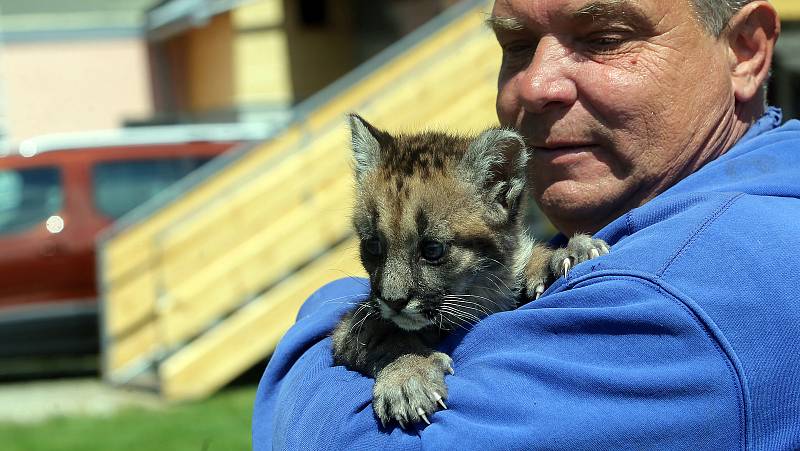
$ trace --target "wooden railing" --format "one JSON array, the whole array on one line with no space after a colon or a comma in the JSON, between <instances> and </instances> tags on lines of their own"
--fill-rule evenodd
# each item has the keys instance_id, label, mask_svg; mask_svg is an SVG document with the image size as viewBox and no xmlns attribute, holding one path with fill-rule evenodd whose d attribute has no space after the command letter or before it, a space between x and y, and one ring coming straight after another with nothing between
<instances>
[{"instance_id":1,"label":"wooden railing","mask_svg":"<svg viewBox=\"0 0 800 451\"><path fill-rule=\"evenodd\" d=\"M771 2L778 11L783 21L795 21L800 20L800 3L796 0L771 0Z\"/></svg>"},{"instance_id":2,"label":"wooden railing","mask_svg":"<svg viewBox=\"0 0 800 451\"><path fill-rule=\"evenodd\" d=\"M101 244L101 274L104 377L117 384L151 382L168 399L188 399L206 396L267 356L294 321L299 306L316 288L333 279L362 274L349 221L352 198L349 140L344 114L355 110L380 127L393 131L438 128L474 133L495 123L494 104L499 48L483 22L491 2L471 1L456 7L409 38L316 99L317 105L273 140L260 145L148 219L118 232Z\"/></svg>"}]
</instances>

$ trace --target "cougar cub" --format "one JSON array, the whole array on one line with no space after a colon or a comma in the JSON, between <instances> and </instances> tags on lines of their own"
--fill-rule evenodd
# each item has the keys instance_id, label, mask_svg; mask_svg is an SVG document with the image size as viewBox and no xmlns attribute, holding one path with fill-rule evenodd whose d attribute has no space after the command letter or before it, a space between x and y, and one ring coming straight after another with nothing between
<instances>
[{"instance_id":1,"label":"cougar cub","mask_svg":"<svg viewBox=\"0 0 800 451\"><path fill-rule=\"evenodd\" d=\"M435 345L448 330L470 326L486 315L515 308L521 303L537 298L554 275L566 274L571 265L608 252L606 243L581 234L572 238L567 248L555 251L531 241L522 223L525 200L527 151L524 141L516 132L504 129L490 129L472 138L432 132L394 136L377 129L355 114L350 117L356 184L356 196L353 220L360 242L360 257L370 279L370 294L357 308L343 317L333 333L334 362L375 378L372 408L384 426L394 419L403 426L411 422L425 421L447 398L444 373L454 374L451 357L435 350Z\"/></svg>"}]
</instances>

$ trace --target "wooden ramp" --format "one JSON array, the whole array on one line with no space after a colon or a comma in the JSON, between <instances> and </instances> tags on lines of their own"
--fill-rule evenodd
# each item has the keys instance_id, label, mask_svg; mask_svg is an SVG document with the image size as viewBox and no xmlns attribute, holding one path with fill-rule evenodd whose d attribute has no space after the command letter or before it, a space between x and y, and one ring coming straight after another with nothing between
<instances>
[{"instance_id":1,"label":"wooden ramp","mask_svg":"<svg viewBox=\"0 0 800 451\"><path fill-rule=\"evenodd\" d=\"M349 141L345 115L355 111L382 128L394 131L434 128L476 132L495 123L494 102L500 51L491 33L483 24L491 1L469 1L456 6L300 108L303 116L276 138L253 149L142 222L118 231L100 244L104 378L112 383L150 385L171 401L206 397L251 366L267 358L294 320L300 305L316 288L334 279L362 274L349 222L352 194Z\"/></svg>"}]
</instances>

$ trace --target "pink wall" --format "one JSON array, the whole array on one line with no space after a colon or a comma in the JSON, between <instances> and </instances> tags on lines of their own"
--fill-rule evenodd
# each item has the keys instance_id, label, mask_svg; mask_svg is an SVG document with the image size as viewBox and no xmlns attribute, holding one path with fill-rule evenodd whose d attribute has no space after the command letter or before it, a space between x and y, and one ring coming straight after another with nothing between
<instances>
[{"instance_id":1,"label":"pink wall","mask_svg":"<svg viewBox=\"0 0 800 451\"><path fill-rule=\"evenodd\" d=\"M116 128L127 118L147 118L153 112L146 46L143 41L136 39L117 39L105 41L79 40L59 43L47 42L6 43L0 51L0 81L2 85L3 104L10 140L15 141L46 133L51 133Z\"/></svg>"}]
</instances>

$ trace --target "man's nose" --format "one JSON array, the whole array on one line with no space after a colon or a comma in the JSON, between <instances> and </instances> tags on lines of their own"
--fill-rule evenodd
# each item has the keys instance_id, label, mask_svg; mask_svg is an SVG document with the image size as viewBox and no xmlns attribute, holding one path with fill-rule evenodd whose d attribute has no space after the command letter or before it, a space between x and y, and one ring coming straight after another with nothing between
<instances>
[{"instance_id":1,"label":"man's nose","mask_svg":"<svg viewBox=\"0 0 800 451\"><path fill-rule=\"evenodd\" d=\"M574 81L568 74L571 65L576 64L573 60L569 50L556 37L546 36L540 40L530 63L522 75L519 88L520 101L523 108L530 113L540 114L552 109L567 107L573 104L577 99L577 88Z\"/></svg>"}]
</instances>

